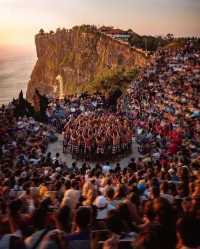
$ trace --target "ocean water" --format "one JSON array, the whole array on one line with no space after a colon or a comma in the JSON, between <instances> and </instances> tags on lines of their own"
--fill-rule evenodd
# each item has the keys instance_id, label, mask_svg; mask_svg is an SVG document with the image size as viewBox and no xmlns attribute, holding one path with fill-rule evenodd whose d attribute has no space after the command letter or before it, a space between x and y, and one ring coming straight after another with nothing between
<instances>
[{"instance_id":1,"label":"ocean water","mask_svg":"<svg viewBox=\"0 0 200 249\"><path fill-rule=\"evenodd\" d=\"M24 96L26 95L27 84L30 78L34 65L36 61L36 55L34 50L33 49L11 48L0 48L0 105L9 103L12 99L17 97L20 91L23 90Z\"/></svg>"}]
</instances>

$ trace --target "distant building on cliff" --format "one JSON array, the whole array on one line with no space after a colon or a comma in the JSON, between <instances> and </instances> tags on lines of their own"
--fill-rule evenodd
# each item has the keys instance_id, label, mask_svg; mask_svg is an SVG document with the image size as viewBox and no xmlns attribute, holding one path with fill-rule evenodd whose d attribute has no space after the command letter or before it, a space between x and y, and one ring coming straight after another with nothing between
<instances>
[{"instance_id":1,"label":"distant building on cliff","mask_svg":"<svg viewBox=\"0 0 200 249\"><path fill-rule=\"evenodd\" d=\"M131 34L133 31L131 30L125 31L120 29L116 29L112 27L103 26L99 28L99 30L100 32L110 36L114 39L121 40L127 42L128 42L129 38L130 38Z\"/></svg>"}]
</instances>

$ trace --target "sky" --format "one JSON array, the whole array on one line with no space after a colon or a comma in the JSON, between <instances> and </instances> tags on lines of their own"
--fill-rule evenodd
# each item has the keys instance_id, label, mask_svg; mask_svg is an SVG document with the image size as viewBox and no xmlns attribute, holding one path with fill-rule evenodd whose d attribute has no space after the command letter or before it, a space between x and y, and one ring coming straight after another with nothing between
<instances>
[{"instance_id":1,"label":"sky","mask_svg":"<svg viewBox=\"0 0 200 249\"><path fill-rule=\"evenodd\" d=\"M172 33L176 36L200 36L200 0L71 0L0 0L0 46L19 46L26 48L34 46L34 35L42 28L46 31L55 30L59 27L69 28L75 25L84 24L107 25L125 29L132 29L139 34L164 35L168 33Z\"/></svg>"}]
</instances>

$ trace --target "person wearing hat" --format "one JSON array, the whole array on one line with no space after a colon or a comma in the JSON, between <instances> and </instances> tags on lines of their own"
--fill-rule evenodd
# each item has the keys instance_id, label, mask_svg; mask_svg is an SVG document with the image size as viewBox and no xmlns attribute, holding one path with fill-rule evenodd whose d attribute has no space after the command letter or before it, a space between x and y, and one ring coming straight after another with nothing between
<instances>
[{"instance_id":1,"label":"person wearing hat","mask_svg":"<svg viewBox=\"0 0 200 249\"><path fill-rule=\"evenodd\" d=\"M102 195L99 196L95 199L94 204L97 208L97 218L95 219L99 220L103 220L106 219L109 211L113 209L115 209L115 207L113 205L109 204L106 198Z\"/></svg>"}]
</instances>

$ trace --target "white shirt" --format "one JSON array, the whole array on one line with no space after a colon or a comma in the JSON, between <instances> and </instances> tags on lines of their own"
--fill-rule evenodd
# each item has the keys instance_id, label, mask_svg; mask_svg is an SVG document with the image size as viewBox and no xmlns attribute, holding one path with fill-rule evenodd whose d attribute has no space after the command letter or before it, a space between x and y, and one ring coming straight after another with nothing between
<instances>
[{"instance_id":1,"label":"white shirt","mask_svg":"<svg viewBox=\"0 0 200 249\"><path fill-rule=\"evenodd\" d=\"M110 204L106 204L108 205L104 208L102 209L97 209L97 218L95 219L99 220L106 219L109 211L114 209L116 208L112 205Z\"/></svg>"},{"instance_id":2,"label":"white shirt","mask_svg":"<svg viewBox=\"0 0 200 249\"><path fill-rule=\"evenodd\" d=\"M109 173L112 168L110 165L105 165L102 167L103 173L107 174L105 173Z\"/></svg>"}]
</instances>

